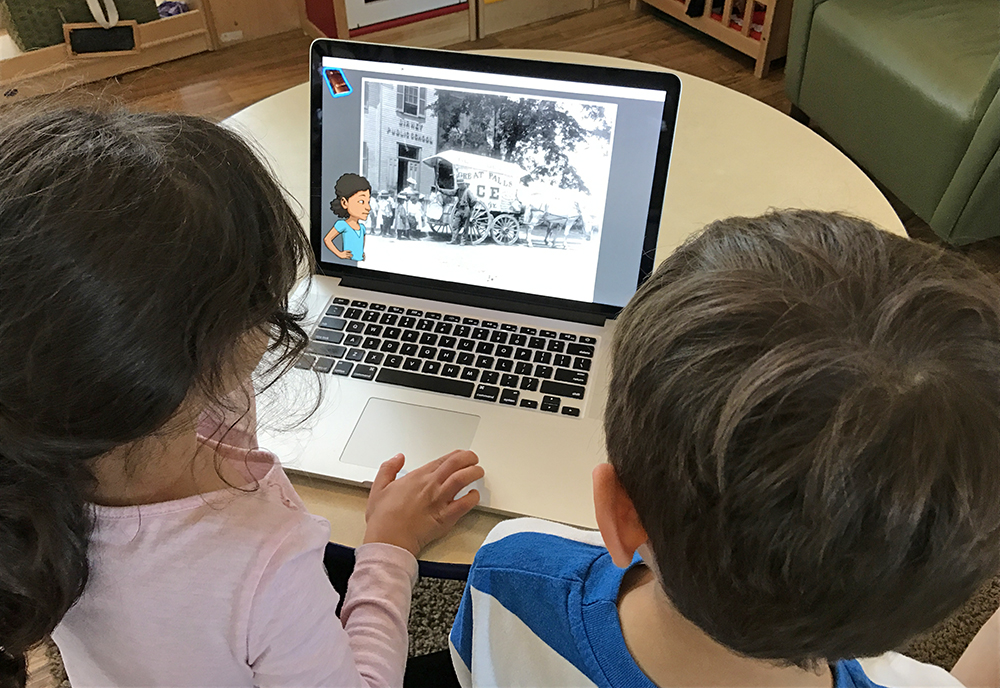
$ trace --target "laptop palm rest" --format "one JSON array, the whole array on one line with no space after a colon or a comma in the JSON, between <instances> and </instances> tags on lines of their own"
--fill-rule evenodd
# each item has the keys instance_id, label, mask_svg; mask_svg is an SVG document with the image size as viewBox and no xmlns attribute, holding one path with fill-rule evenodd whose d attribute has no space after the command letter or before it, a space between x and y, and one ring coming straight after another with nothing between
<instances>
[{"instance_id":1,"label":"laptop palm rest","mask_svg":"<svg viewBox=\"0 0 1000 688\"><path fill-rule=\"evenodd\" d=\"M403 453L406 458L406 469L411 470L454 450L470 448L480 420L480 416L378 398L370 398L341 456L341 461L376 469L386 460L398 453Z\"/></svg>"}]
</instances>

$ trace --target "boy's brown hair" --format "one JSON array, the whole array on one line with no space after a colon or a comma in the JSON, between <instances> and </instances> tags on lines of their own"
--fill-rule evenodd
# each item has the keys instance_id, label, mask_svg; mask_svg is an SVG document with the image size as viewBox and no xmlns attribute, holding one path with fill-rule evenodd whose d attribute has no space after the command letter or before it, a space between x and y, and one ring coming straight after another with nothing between
<instances>
[{"instance_id":1,"label":"boy's brown hair","mask_svg":"<svg viewBox=\"0 0 1000 688\"><path fill-rule=\"evenodd\" d=\"M723 645L747 656L801 665L883 653L946 617L999 568L1000 552L1000 286L960 256L878 230L868 222L841 214L786 211L715 222L669 257L637 293L618 320L605 425L608 456L648 535L665 592L682 614Z\"/></svg>"}]
</instances>

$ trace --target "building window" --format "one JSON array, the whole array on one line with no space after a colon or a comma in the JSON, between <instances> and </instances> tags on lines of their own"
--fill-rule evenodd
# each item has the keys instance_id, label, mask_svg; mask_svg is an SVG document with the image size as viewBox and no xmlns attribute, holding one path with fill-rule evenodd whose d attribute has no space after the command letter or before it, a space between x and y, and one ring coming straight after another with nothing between
<instances>
[{"instance_id":1,"label":"building window","mask_svg":"<svg viewBox=\"0 0 1000 688\"><path fill-rule=\"evenodd\" d=\"M397 85L397 110L404 114L415 116L424 116L426 108L426 87L421 87Z\"/></svg>"}]
</instances>

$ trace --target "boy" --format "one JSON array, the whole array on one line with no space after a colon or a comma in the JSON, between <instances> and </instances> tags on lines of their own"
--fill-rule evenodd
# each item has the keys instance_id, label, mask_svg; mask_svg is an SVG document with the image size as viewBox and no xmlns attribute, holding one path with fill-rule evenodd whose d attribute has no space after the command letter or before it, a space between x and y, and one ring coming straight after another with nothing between
<instances>
[{"instance_id":1,"label":"boy","mask_svg":"<svg viewBox=\"0 0 1000 688\"><path fill-rule=\"evenodd\" d=\"M594 496L599 535L527 518L498 525L476 557L450 641L456 670L464 686L846 686L957 685L947 672L888 651L944 618L999 568L1000 464L1000 287L959 256L882 232L864 221L838 214L788 211L716 222L675 252L640 289L618 319L604 427L609 463L594 469Z\"/></svg>"}]
</instances>

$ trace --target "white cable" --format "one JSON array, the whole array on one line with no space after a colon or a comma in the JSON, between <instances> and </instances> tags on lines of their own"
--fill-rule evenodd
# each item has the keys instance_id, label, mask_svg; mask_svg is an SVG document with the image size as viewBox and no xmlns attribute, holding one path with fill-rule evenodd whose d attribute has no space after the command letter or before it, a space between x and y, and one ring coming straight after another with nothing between
<instances>
[{"instance_id":1,"label":"white cable","mask_svg":"<svg viewBox=\"0 0 1000 688\"><path fill-rule=\"evenodd\" d=\"M87 3L96 22L105 29L109 29L115 26L119 20L119 12L114 0L103 0L105 11L100 7L99 0L87 0Z\"/></svg>"}]
</instances>

